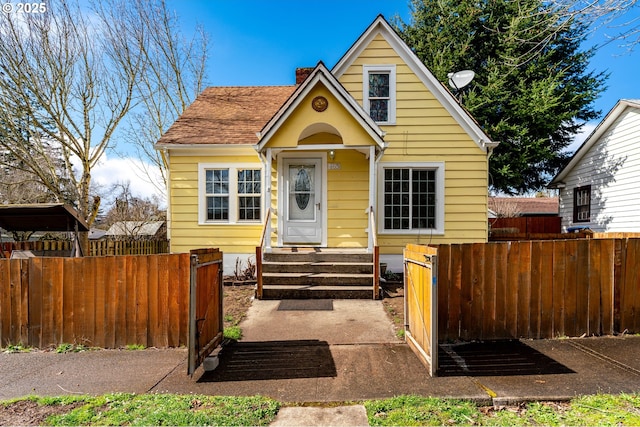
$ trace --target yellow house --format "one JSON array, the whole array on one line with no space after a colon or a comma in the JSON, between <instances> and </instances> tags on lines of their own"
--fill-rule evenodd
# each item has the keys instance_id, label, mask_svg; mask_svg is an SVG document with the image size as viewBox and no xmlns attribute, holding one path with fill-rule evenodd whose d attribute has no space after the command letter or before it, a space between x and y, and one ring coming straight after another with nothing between
<instances>
[{"instance_id":1,"label":"yellow house","mask_svg":"<svg viewBox=\"0 0 640 427\"><path fill-rule=\"evenodd\" d=\"M184 252L197 247L218 247L225 253L225 271L233 271L238 259L259 263L259 283L285 283L298 286L298 296L308 297L302 286L329 286L331 280L348 283L350 279L336 279L336 274L324 274L325 282L313 285L300 277L322 276L323 271L300 266L302 259L292 258L294 253L316 254L305 262L313 264L351 264L345 275L368 274L374 283L374 298L377 294L378 260L387 264L390 271L402 272L402 249L408 242L425 244L483 242L487 240L488 158L495 144L444 87L418 59L383 17L379 15L330 71L321 61L315 68L296 70L297 85L261 87L207 87L157 143L168 163L169 234L172 252ZM372 254L373 271L359 269L352 265L369 263L347 258L348 253ZM266 261L267 254L283 252L287 254ZM283 272L288 264L297 264L297 270ZM326 259L317 258L321 252L332 254ZM277 265L262 271L262 263ZM282 274L274 279L276 270Z\"/></svg>"}]
</instances>

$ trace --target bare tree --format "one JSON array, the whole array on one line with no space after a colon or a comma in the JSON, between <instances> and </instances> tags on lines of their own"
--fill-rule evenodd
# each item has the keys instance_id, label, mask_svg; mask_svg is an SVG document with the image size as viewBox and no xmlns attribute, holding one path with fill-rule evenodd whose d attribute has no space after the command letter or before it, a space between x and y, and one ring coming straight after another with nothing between
<instances>
[{"instance_id":1,"label":"bare tree","mask_svg":"<svg viewBox=\"0 0 640 427\"><path fill-rule=\"evenodd\" d=\"M114 39L113 33L128 31L114 23L108 26L88 22L77 4L61 0L48 2L43 13L16 14L0 13L0 120L7 128L5 138L0 139L0 147L9 152L60 201L70 201L59 178L59 170L46 151L52 148L60 153L65 177L70 179L75 190L74 200L80 213L90 224L94 221L100 198L92 198L90 191L92 169L110 145L115 131L133 104L135 82L141 68L140 59L133 56L131 43L123 43L123 38ZM25 117L29 123L29 130L26 135L16 125L16 117Z\"/></svg>"},{"instance_id":2,"label":"bare tree","mask_svg":"<svg viewBox=\"0 0 640 427\"><path fill-rule=\"evenodd\" d=\"M181 34L177 15L169 11L165 0L144 0L133 2L122 0L107 0L95 3L95 10L104 22L117 22L126 30L120 37L131 35L139 49L135 54L143 67L135 86L135 90L141 102L130 116L125 137L136 148L143 168L147 161L160 172L162 183L154 182L150 170L143 171L162 192L166 191L166 165L162 153L154 149L154 144L193 101L203 88L206 68L208 38L202 27L197 27L192 39L185 39Z\"/></svg>"},{"instance_id":3,"label":"bare tree","mask_svg":"<svg viewBox=\"0 0 640 427\"><path fill-rule=\"evenodd\" d=\"M177 17L169 12L164 0L143 0L139 2L120 0L95 1L91 10L82 9L75 0L49 0L44 10L28 14L0 13L0 151L9 153L23 167L26 174L39 182L58 201L73 203L91 226L99 210L100 198L92 193L91 173L107 149L114 148L116 139L123 136L136 143L140 151L163 171L165 167L161 155L153 150L153 144L201 90L206 60L206 38L202 32L188 44L179 36ZM56 161L52 160L50 149L59 154Z\"/></svg>"}]
</instances>

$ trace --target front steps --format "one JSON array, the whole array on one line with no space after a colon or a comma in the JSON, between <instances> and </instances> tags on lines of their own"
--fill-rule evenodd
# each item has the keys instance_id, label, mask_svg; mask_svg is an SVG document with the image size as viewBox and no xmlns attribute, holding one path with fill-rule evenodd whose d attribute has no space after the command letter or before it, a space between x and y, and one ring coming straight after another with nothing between
<instances>
[{"instance_id":1,"label":"front steps","mask_svg":"<svg viewBox=\"0 0 640 427\"><path fill-rule=\"evenodd\" d=\"M330 299L374 299L374 267L373 254L368 253L364 250L357 250L325 248L274 248L271 252L265 253L262 265L262 299L311 299L315 298Z\"/></svg>"}]
</instances>

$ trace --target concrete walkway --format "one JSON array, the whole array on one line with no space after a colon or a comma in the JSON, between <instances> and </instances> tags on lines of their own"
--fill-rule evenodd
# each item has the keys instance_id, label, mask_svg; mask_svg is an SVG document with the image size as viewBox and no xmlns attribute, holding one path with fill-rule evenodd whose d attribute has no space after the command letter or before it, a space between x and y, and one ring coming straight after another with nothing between
<instances>
[{"instance_id":1,"label":"concrete walkway","mask_svg":"<svg viewBox=\"0 0 640 427\"><path fill-rule=\"evenodd\" d=\"M568 399L580 394L640 392L640 337L632 336L574 339L516 341L508 344L494 343L442 346L440 353L442 376L431 378L407 345L396 337L380 301L335 300L332 310L282 310L278 310L279 301L254 301L242 326L244 336L241 341L224 349L220 357L220 366L213 372L204 372L200 367L192 378L186 375L186 349L149 349L141 351L107 350L65 354L46 352L0 354L0 400L33 394L42 395L163 392L225 395L262 395L286 402L352 402L408 394L471 399L484 404L505 404L528 400ZM364 407L347 407L328 408L283 408L276 422L280 425L362 425Z\"/></svg>"}]
</instances>

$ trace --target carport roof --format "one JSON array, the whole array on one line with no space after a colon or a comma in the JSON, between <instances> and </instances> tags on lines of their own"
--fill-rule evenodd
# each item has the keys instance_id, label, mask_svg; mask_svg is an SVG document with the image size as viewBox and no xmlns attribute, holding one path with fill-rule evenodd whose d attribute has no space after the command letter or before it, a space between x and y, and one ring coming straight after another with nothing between
<instances>
[{"instance_id":1,"label":"carport roof","mask_svg":"<svg viewBox=\"0 0 640 427\"><path fill-rule=\"evenodd\" d=\"M0 205L0 227L8 231L75 231L75 226L77 223L78 231L89 231L89 227L72 206L59 203L61 204L36 204L14 205Z\"/></svg>"}]
</instances>

